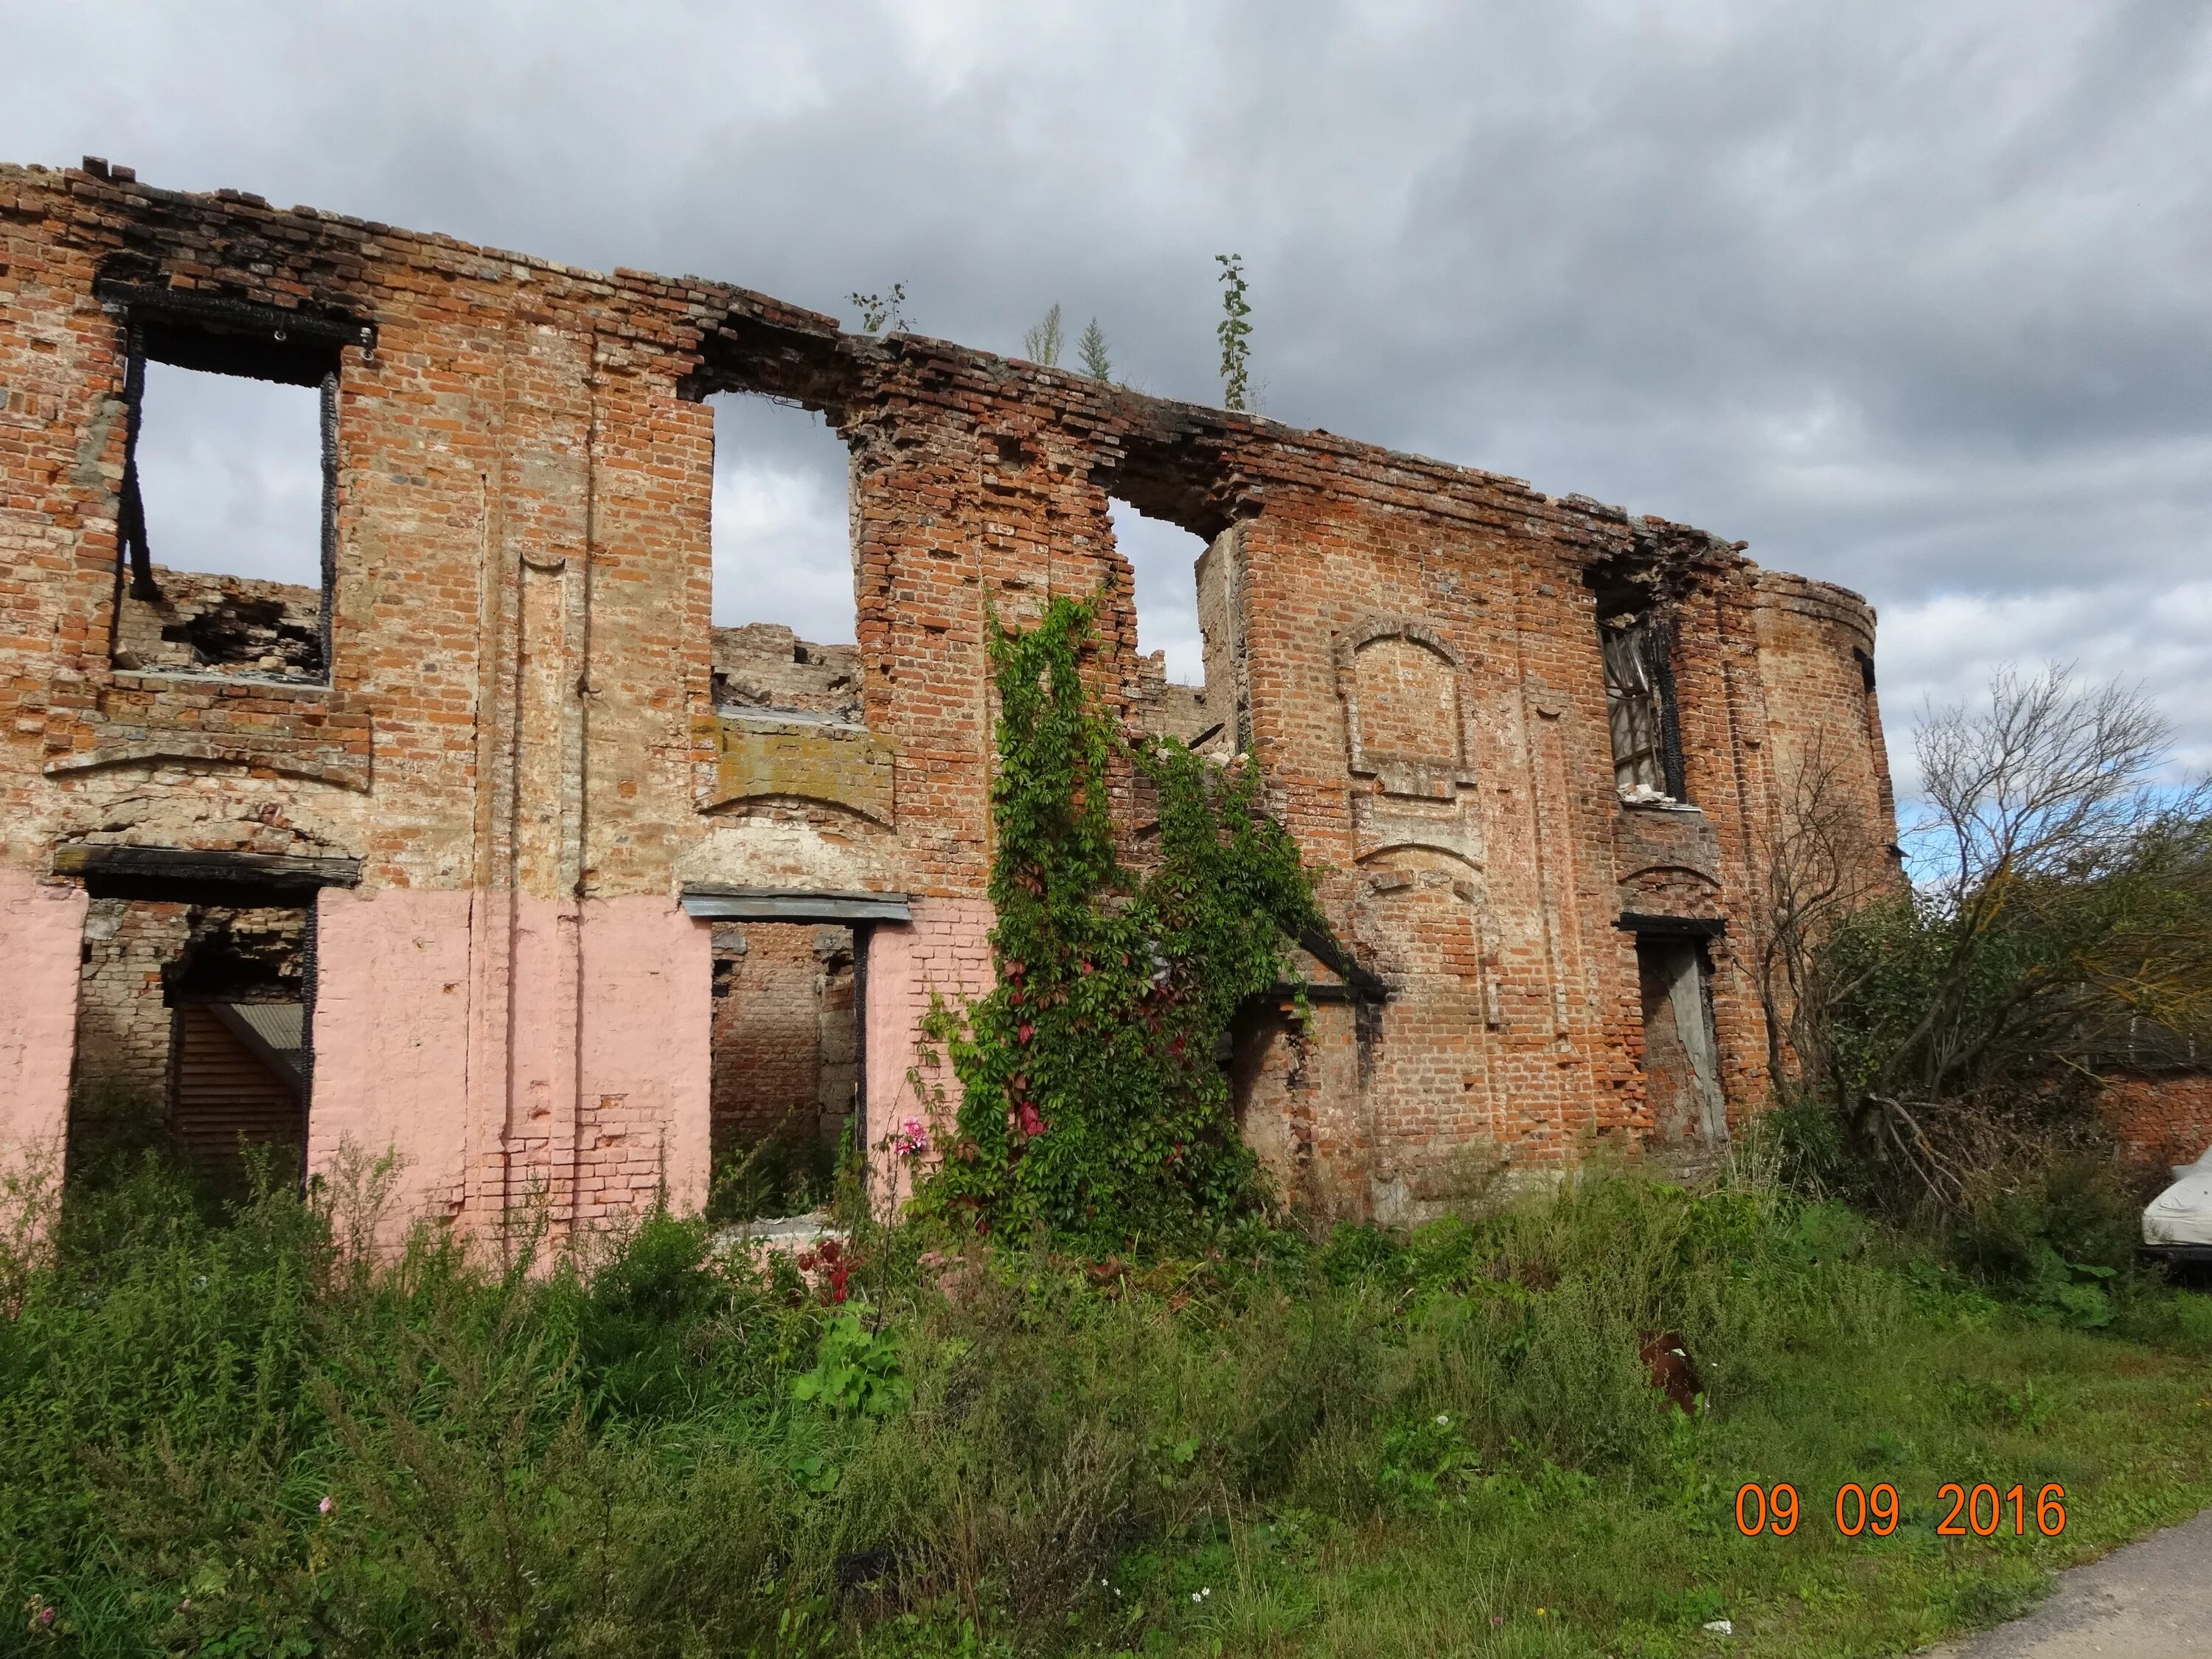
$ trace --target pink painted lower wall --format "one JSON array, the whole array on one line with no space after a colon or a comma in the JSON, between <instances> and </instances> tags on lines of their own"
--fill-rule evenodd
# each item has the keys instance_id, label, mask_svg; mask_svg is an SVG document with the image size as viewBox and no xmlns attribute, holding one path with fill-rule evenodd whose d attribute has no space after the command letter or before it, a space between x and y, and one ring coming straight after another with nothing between
<instances>
[{"instance_id":1,"label":"pink painted lower wall","mask_svg":"<svg viewBox=\"0 0 2212 1659\"><path fill-rule=\"evenodd\" d=\"M87 900L81 889L46 884L26 871L0 867L0 1227L13 1220L9 1194L27 1181L58 1178L65 1146L80 961Z\"/></svg>"},{"instance_id":2,"label":"pink painted lower wall","mask_svg":"<svg viewBox=\"0 0 2212 1659\"><path fill-rule=\"evenodd\" d=\"M580 1046L580 921L574 903L500 893L482 898L487 918L479 931L481 1005L484 1026L476 1068L483 1086L471 1090L470 1225L478 1231L506 1224L535 1227L540 1216L555 1232L566 1230L574 1218Z\"/></svg>"},{"instance_id":3,"label":"pink painted lower wall","mask_svg":"<svg viewBox=\"0 0 2212 1659\"><path fill-rule=\"evenodd\" d=\"M911 924L877 926L871 933L868 949L866 1024L866 1133L878 1203L896 1205L910 1193L915 1168L890 1151L887 1142L907 1118L918 1118L930 1126L933 1144L941 1142L958 1105L958 1088L947 1056L934 1068L921 1062L921 1025L935 994L954 1007L985 994L994 981L988 937L995 915L988 901L924 897L913 902Z\"/></svg>"},{"instance_id":4,"label":"pink painted lower wall","mask_svg":"<svg viewBox=\"0 0 2212 1659\"><path fill-rule=\"evenodd\" d=\"M389 1245L416 1219L456 1220L463 1212L473 1000L471 942L473 896L468 892L385 890L366 894L326 890L318 900L313 1031L314 1069L307 1158L311 1173L333 1179L350 1158L393 1156L399 1166L378 1236Z\"/></svg>"},{"instance_id":5,"label":"pink painted lower wall","mask_svg":"<svg viewBox=\"0 0 2212 1659\"><path fill-rule=\"evenodd\" d=\"M510 1221L563 1237L573 1225L604 1224L649 1208L662 1193L679 1212L702 1205L708 1184L712 969L710 929L667 899L638 896L576 904L516 895L386 889L371 894L326 892L319 903L313 1077L308 1166L329 1178L352 1150L397 1158L398 1175L378 1238L390 1247L419 1218L453 1224L471 1237L494 1239Z\"/></svg>"},{"instance_id":6,"label":"pink painted lower wall","mask_svg":"<svg viewBox=\"0 0 2212 1659\"><path fill-rule=\"evenodd\" d=\"M706 1201L709 1176L713 1003L711 926L691 918L672 900L633 897L587 902L583 910L580 1111L575 1203L578 1220L587 1226L650 1207L664 1188L668 1206L678 1212L697 1210Z\"/></svg>"}]
</instances>

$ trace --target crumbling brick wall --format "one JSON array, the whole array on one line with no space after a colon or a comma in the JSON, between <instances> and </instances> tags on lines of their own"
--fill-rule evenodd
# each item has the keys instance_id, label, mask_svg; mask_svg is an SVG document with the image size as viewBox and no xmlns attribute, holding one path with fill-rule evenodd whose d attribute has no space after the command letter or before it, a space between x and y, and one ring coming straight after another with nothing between
<instances>
[{"instance_id":1,"label":"crumbling brick wall","mask_svg":"<svg viewBox=\"0 0 2212 1659\"><path fill-rule=\"evenodd\" d=\"M182 955L190 934L190 906L182 903L94 900L86 921L76 1029L77 1085L80 1091L128 1091L158 1109L166 1093L170 1058L172 1015L165 994L163 972Z\"/></svg>"},{"instance_id":2,"label":"crumbling brick wall","mask_svg":"<svg viewBox=\"0 0 2212 1659\"><path fill-rule=\"evenodd\" d=\"M714 694L717 708L808 714L857 724L861 714L860 659L857 646L819 644L798 639L791 629L776 624L757 623L713 629Z\"/></svg>"},{"instance_id":3,"label":"crumbling brick wall","mask_svg":"<svg viewBox=\"0 0 2212 1659\"><path fill-rule=\"evenodd\" d=\"M76 1042L79 1086L133 1091L158 1104L166 1094L170 1064L172 1009L179 1000L297 1000L303 994L305 914L298 909L215 907L174 902L94 899L84 923Z\"/></svg>"},{"instance_id":4,"label":"crumbling brick wall","mask_svg":"<svg viewBox=\"0 0 2212 1659\"><path fill-rule=\"evenodd\" d=\"M156 564L152 568L160 592L157 599L135 600L126 589L118 611L113 665L168 673L238 673L311 682L322 678L321 594L313 587L229 575L172 570Z\"/></svg>"},{"instance_id":5,"label":"crumbling brick wall","mask_svg":"<svg viewBox=\"0 0 2212 1659\"><path fill-rule=\"evenodd\" d=\"M1146 732L1174 738L1199 751L1223 757L1228 753L1225 722L1205 685L1193 685L1167 681L1164 652L1156 652L1137 659L1137 686L1133 695L1131 723Z\"/></svg>"},{"instance_id":6,"label":"crumbling brick wall","mask_svg":"<svg viewBox=\"0 0 2212 1659\"><path fill-rule=\"evenodd\" d=\"M1271 803L1326 875L1322 896L1346 962L1298 1064L1255 1063L1239 1109L1279 1157L1285 1195L1358 1214L1416 1215L1486 1160L1545 1166L1650 1137L1636 929L1695 927L1712 963L1712 1017L1730 1119L1764 1103L1770 1048L1747 955L1785 764L1819 732L1858 810L1868 869L1891 873L1888 783L1871 686L1872 612L1844 591L1759 570L1735 543L1510 479L909 336L853 337L827 319L716 281L596 272L231 192L185 196L99 167L0 169L0 917L49 981L76 970L64 903L105 854L217 856L319 882L311 1164L352 1143L404 1155L399 1210L490 1235L508 1207L540 1203L556 1228L704 1194L713 1113L714 949L687 896L734 893L896 901L862 928L864 1130L872 1141L935 1101L915 1041L932 989L957 999L987 983L993 717L986 649L991 617L1020 626L1057 594L1098 597L1094 683L1116 719L1256 763ZM143 653L118 534L133 339L208 362L329 381L331 495L319 683L290 665L216 675ZM765 392L822 412L850 448L857 643L822 652L767 625L717 631L710 618L714 427L708 397ZM1624 592L1666 623L1683 799L1630 806L1615 792L1599 605ZM1186 696L1138 650L1132 570L1114 544L1109 495L1206 540L1197 577L1207 683ZM0 1009L0 1066L27 1079L1 1140L52 1133L51 1008ZM1145 803L1123 764L1113 804L1139 851Z\"/></svg>"}]
</instances>

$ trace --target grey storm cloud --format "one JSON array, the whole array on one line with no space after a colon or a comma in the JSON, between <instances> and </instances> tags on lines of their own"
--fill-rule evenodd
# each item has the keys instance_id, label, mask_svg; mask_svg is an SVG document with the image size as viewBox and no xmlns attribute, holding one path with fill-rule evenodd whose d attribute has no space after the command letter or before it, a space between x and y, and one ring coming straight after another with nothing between
<instances>
[{"instance_id":1,"label":"grey storm cloud","mask_svg":"<svg viewBox=\"0 0 2212 1659\"><path fill-rule=\"evenodd\" d=\"M904 283L916 330L1010 352L1050 303L1107 330L1120 378L1164 396L1214 398L1215 252L1243 252L1253 283L1255 370L1267 413L1585 493L1748 540L1754 557L1861 589L1881 611L1884 699L1899 750L1923 698L1971 696L1995 663L2057 657L2141 681L2176 722L2182 765L2212 765L2212 574L2203 558L2212 501L2212 10L2185 0L1715 3L1017 5L1009 3L250 6L16 6L0 17L0 155L57 163L101 153L173 188L234 187L576 262L707 273L853 319L845 294ZM725 408L717 495L717 615L850 637L842 452L831 435L793 410ZM166 543L172 556L228 557L280 520L289 484L269 465L177 465ZM1123 514L1146 641L1195 671L1187 538ZM276 417L209 399L187 448L212 453Z\"/></svg>"}]
</instances>

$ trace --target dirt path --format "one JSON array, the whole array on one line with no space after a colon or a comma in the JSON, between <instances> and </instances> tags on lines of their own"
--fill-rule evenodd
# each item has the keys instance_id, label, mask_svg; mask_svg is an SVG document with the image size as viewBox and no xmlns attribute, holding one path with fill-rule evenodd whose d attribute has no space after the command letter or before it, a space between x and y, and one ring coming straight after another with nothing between
<instances>
[{"instance_id":1,"label":"dirt path","mask_svg":"<svg viewBox=\"0 0 2212 1659\"><path fill-rule=\"evenodd\" d=\"M2055 1593L2036 1612L1980 1635L1927 1650L1920 1659L2087 1659L2087 1656L2112 1656L2114 1659L2164 1659L2168 1656L2212 1656L2212 1509L2190 1521L2061 1575Z\"/></svg>"}]
</instances>

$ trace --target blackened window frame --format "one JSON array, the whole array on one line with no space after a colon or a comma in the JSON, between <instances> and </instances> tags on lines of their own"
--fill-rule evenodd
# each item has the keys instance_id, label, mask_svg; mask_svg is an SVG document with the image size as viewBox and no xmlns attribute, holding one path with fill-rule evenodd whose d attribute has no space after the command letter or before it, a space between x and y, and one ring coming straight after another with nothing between
<instances>
[{"instance_id":1,"label":"blackened window frame","mask_svg":"<svg viewBox=\"0 0 2212 1659\"><path fill-rule=\"evenodd\" d=\"M1609 738L1617 738L1617 725L1612 712L1617 685L1607 646L1610 636L1620 636L1649 683L1656 726L1656 757L1659 763L1662 793L1676 803L1686 805L1686 771L1680 724L1678 692L1672 665L1678 632L1671 618L1646 612L1643 615L1600 621L1601 658L1607 696L1607 726ZM1621 787L1619 773L1623 758L1615 742L1616 791Z\"/></svg>"},{"instance_id":2,"label":"blackened window frame","mask_svg":"<svg viewBox=\"0 0 2212 1659\"><path fill-rule=\"evenodd\" d=\"M338 388L345 347L374 352L375 326L343 313L291 308L191 290L104 280L94 289L104 307L123 321L125 459L118 516L115 623L119 637L122 599L159 601L137 467L146 362L314 388L317 392L320 476L319 638L322 686L334 684L334 623L337 558Z\"/></svg>"}]
</instances>

